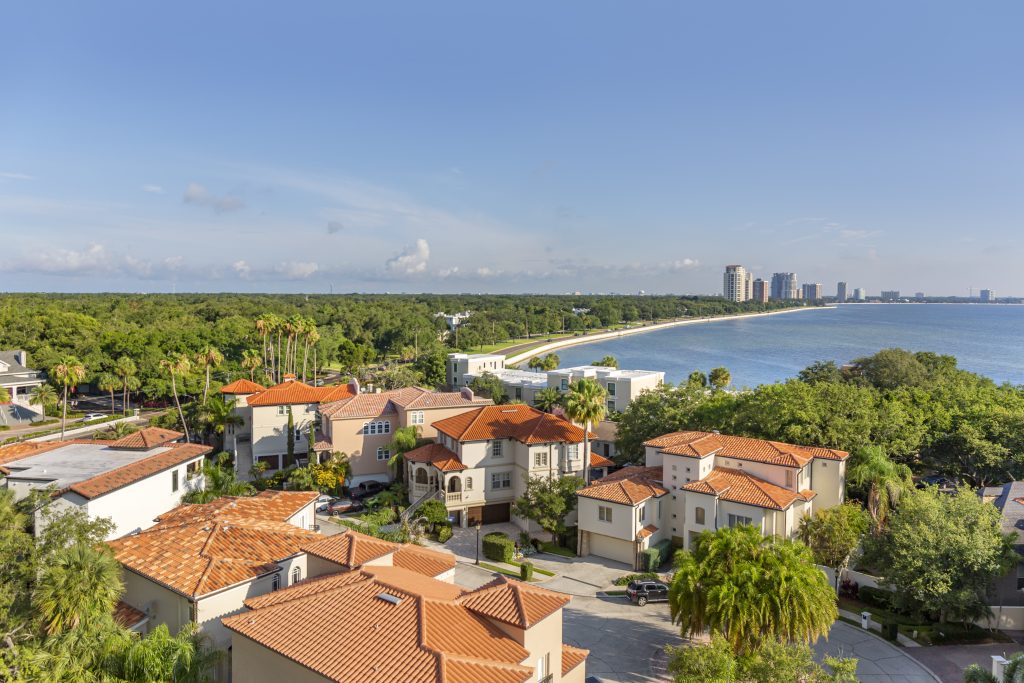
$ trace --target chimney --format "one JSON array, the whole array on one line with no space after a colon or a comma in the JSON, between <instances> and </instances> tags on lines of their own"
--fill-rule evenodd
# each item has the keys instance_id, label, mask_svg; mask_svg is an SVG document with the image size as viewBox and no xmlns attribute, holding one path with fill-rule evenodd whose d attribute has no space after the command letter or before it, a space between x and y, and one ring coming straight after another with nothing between
<instances>
[{"instance_id":1,"label":"chimney","mask_svg":"<svg viewBox=\"0 0 1024 683\"><path fill-rule=\"evenodd\" d=\"M27 352L23 350L18 350L14 352L14 357L17 363L25 367L28 367L27 358Z\"/></svg>"},{"instance_id":2,"label":"chimney","mask_svg":"<svg viewBox=\"0 0 1024 683\"><path fill-rule=\"evenodd\" d=\"M353 378L349 381L348 386L356 396L360 393L360 388L359 381L355 378Z\"/></svg>"},{"instance_id":3,"label":"chimney","mask_svg":"<svg viewBox=\"0 0 1024 683\"><path fill-rule=\"evenodd\" d=\"M473 390L467 386L461 388L459 393L465 400L469 401L473 401L475 397Z\"/></svg>"},{"instance_id":4,"label":"chimney","mask_svg":"<svg viewBox=\"0 0 1024 683\"><path fill-rule=\"evenodd\" d=\"M296 375L292 373L286 373L283 378L285 382L294 382L296 379Z\"/></svg>"}]
</instances>

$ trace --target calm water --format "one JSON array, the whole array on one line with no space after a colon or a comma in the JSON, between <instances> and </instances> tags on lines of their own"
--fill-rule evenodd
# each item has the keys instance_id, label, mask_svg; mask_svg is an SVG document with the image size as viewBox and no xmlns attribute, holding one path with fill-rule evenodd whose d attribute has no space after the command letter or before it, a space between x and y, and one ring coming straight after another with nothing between
<instances>
[{"instance_id":1,"label":"calm water","mask_svg":"<svg viewBox=\"0 0 1024 683\"><path fill-rule=\"evenodd\" d=\"M1001 382L1024 384L1024 305L916 304L873 305L853 304L833 308L742 320L721 321L678 327L559 350L562 367L589 363L607 354L615 355L623 369L665 370L667 380L677 384L696 369L706 371L720 365L730 369L735 386L751 386L785 380L816 360L832 360L841 364L884 348L898 347L916 351L930 351L956 356L961 367Z\"/></svg>"}]
</instances>

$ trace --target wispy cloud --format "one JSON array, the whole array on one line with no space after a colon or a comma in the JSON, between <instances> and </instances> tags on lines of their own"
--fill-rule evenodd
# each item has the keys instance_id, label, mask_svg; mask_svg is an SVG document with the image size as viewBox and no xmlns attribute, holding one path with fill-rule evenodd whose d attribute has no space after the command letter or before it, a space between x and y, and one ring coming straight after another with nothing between
<instances>
[{"instance_id":1,"label":"wispy cloud","mask_svg":"<svg viewBox=\"0 0 1024 683\"><path fill-rule=\"evenodd\" d=\"M421 238L416 240L415 244L406 246L403 251L386 261L385 267L389 272L409 274L422 273L426 271L430 255L430 250L428 242Z\"/></svg>"},{"instance_id":2,"label":"wispy cloud","mask_svg":"<svg viewBox=\"0 0 1024 683\"><path fill-rule=\"evenodd\" d=\"M16 172L0 172L0 179L15 180L35 180L34 176L28 174Z\"/></svg>"},{"instance_id":3,"label":"wispy cloud","mask_svg":"<svg viewBox=\"0 0 1024 683\"><path fill-rule=\"evenodd\" d=\"M237 210L244 207L244 203L239 197L228 194L218 196L211 193L202 185L193 182L187 186L182 199L184 203L210 208L219 213Z\"/></svg>"},{"instance_id":4,"label":"wispy cloud","mask_svg":"<svg viewBox=\"0 0 1024 683\"><path fill-rule=\"evenodd\" d=\"M144 279L165 279L186 268L184 258L176 255L158 259L147 259L108 249L104 244L94 243L82 249L55 249L24 254L14 261L0 264L0 270L9 272L38 273L65 276L95 276L102 275L113 276L124 275Z\"/></svg>"},{"instance_id":5,"label":"wispy cloud","mask_svg":"<svg viewBox=\"0 0 1024 683\"><path fill-rule=\"evenodd\" d=\"M142 191L145 192L155 194L164 194L164 190L162 186L153 184L146 184L141 187Z\"/></svg>"}]
</instances>

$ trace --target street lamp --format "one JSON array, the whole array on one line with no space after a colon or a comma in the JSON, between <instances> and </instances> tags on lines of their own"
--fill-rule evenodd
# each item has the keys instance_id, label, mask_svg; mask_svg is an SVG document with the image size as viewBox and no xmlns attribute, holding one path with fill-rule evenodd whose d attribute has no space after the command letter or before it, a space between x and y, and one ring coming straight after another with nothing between
<instances>
[{"instance_id":1,"label":"street lamp","mask_svg":"<svg viewBox=\"0 0 1024 683\"><path fill-rule=\"evenodd\" d=\"M475 564L478 565L480 564L480 537L481 523L478 522L475 526L476 532L476 555Z\"/></svg>"}]
</instances>

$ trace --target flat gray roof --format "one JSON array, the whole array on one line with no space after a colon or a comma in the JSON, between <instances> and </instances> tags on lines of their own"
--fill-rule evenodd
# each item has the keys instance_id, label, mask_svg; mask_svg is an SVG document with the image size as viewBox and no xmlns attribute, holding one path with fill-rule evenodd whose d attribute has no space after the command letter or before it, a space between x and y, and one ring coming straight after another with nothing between
<instances>
[{"instance_id":1,"label":"flat gray roof","mask_svg":"<svg viewBox=\"0 0 1024 683\"><path fill-rule=\"evenodd\" d=\"M147 450L114 449L105 444L86 444L72 443L53 450L9 462L4 465L11 473L7 478L11 480L20 480L43 481L46 485L55 484L59 490L74 484L139 461L147 459L171 449L167 445Z\"/></svg>"}]
</instances>

